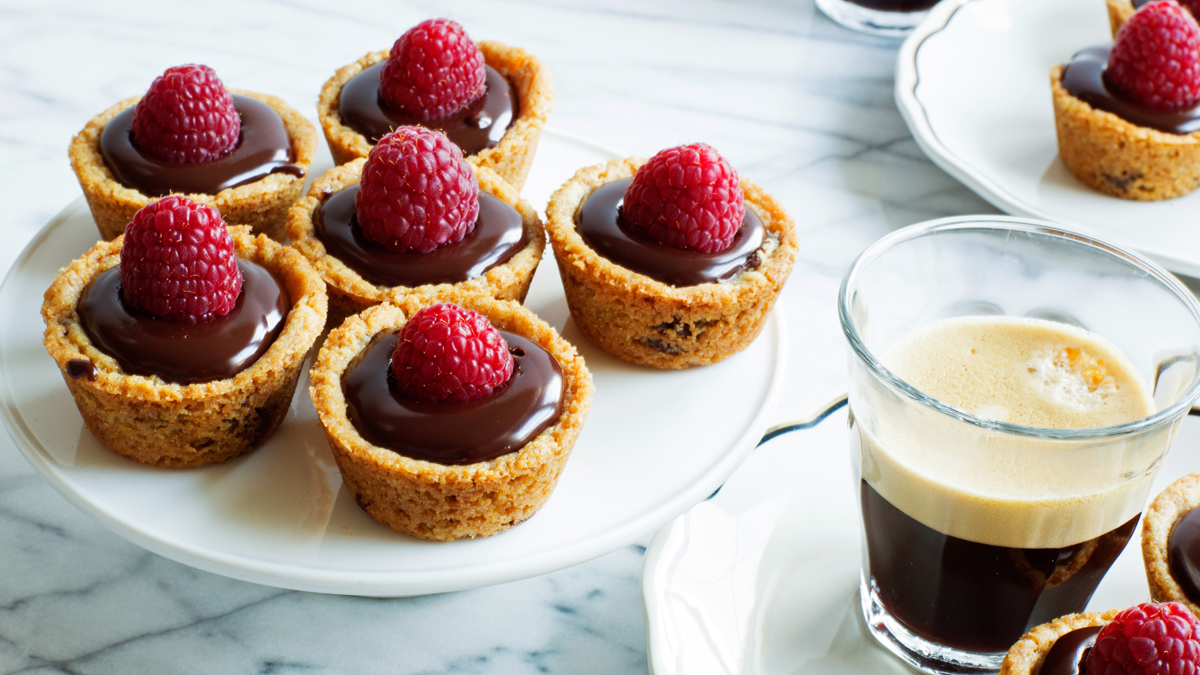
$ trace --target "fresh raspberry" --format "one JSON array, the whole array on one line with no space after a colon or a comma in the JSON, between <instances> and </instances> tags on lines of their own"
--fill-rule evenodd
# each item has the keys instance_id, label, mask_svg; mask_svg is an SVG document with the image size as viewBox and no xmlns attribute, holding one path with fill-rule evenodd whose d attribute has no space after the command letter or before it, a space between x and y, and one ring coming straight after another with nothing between
<instances>
[{"instance_id":1,"label":"fresh raspberry","mask_svg":"<svg viewBox=\"0 0 1200 675\"><path fill-rule=\"evenodd\" d=\"M424 401L455 400L465 402L486 397L497 387L506 384L514 372L514 363L507 344L487 318L477 312L450 303L441 303L418 310L404 326L391 361L391 368L398 390L408 398Z\"/></svg>"},{"instance_id":2,"label":"fresh raspberry","mask_svg":"<svg viewBox=\"0 0 1200 675\"><path fill-rule=\"evenodd\" d=\"M219 213L211 207L197 203L183 196L172 195L150 204L138 211L125 231L120 261L121 288L124 302L134 308L176 323L187 324L203 323L228 314L234 307L241 291L243 279L237 264L233 241Z\"/></svg>"},{"instance_id":3,"label":"fresh raspberry","mask_svg":"<svg viewBox=\"0 0 1200 675\"><path fill-rule=\"evenodd\" d=\"M1193 16L1172 0L1163 0L1146 4L1125 22L1118 33L1108 59L1105 77L1108 84L1120 93L1145 106L1166 111L1188 107L1200 100L1200 27Z\"/></svg>"},{"instance_id":4,"label":"fresh raspberry","mask_svg":"<svg viewBox=\"0 0 1200 675\"><path fill-rule=\"evenodd\" d=\"M744 219L743 196L737 172L711 147L701 142L660 151L638 170L624 195L622 217L626 225L665 245L707 253L719 252L730 246Z\"/></svg>"},{"instance_id":5,"label":"fresh raspberry","mask_svg":"<svg viewBox=\"0 0 1200 675\"><path fill-rule=\"evenodd\" d=\"M483 54L458 23L448 19L430 19L419 24L402 35L394 44L380 77L380 96L389 107L406 112L423 121L442 119L469 105L484 95L486 74Z\"/></svg>"},{"instance_id":6,"label":"fresh raspberry","mask_svg":"<svg viewBox=\"0 0 1200 675\"><path fill-rule=\"evenodd\" d=\"M231 96L213 70L205 65L190 64L170 68L153 81L149 89L136 106L132 123L132 137L134 144L142 153L160 161L177 164L209 162L226 154L237 144L240 132L240 120Z\"/></svg>"},{"instance_id":7,"label":"fresh raspberry","mask_svg":"<svg viewBox=\"0 0 1200 675\"><path fill-rule=\"evenodd\" d=\"M360 188L355 198L356 218L366 238L397 252L412 250L427 253L440 246L459 242L474 229L479 212L478 181L459 149L443 133L419 127L401 127L382 138L370 152L361 174Z\"/></svg>"},{"instance_id":8,"label":"fresh raspberry","mask_svg":"<svg viewBox=\"0 0 1200 675\"><path fill-rule=\"evenodd\" d=\"M1173 602L1158 604L1146 603L1121 611L1097 635L1095 646L1089 651L1085 662L1087 675L1197 675L1200 671L1200 621L1181 605Z\"/></svg>"}]
</instances>

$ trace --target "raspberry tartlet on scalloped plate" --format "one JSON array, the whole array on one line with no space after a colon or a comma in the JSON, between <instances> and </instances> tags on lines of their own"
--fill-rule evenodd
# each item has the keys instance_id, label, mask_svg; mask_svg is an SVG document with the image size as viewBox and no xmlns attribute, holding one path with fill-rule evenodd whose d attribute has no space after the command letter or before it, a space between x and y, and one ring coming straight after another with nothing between
<instances>
[{"instance_id":1,"label":"raspberry tartlet on scalloped plate","mask_svg":"<svg viewBox=\"0 0 1200 675\"><path fill-rule=\"evenodd\" d=\"M287 413L304 360L324 326L326 310L325 284L302 256L262 235L252 236L247 227L226 227L214 209L174 195L139 210L123 237L98 244L60 272L46 293L41 313L45 322L44 346L57 364L88 429L110 450L138 462L164 467L190 467L225 461L255 448L268 438Z\"/></svg>"},{"instance_id":2,"label":"raspberry tartlet on scalloped plate","mask_svg":"<svg viewBox=\"0 0 1200 675\"><path fill-rule=\"evenodd\" d=\"M110 240L119 236L138 210L166 194L182 194L218 210L230 225L249 225L253 231L281 240L289 207L301 196L305 176L316 153L317 135L312 125L297 111L277 97L226 87L207 66L189 65L170 68L153 82L145 95L126 99L93 118L72 141L69 150L70 159L102 238Z\"/></svg>"},{"instance_id":3,"label":"raspberry tartlet on scalloped plate","mask_svg":"<svg viewBox=\"0 0 1200 675\"><path fill-rule=\"evenodd\" d=\"M416 292L458 291L523 302L545 247L545 230L538 215L511 186L488 168L469 164L442 133L416 127L403 127L383 138L368 157L328 170L290 212L288 234L294 247L311 261L328 285L330 298L330 324L335 326L346 317L376 304Z\"/></svg>"},{"instance_id":4,"label":"raspberry tartlet on scalloped plate","mask_svg":"<svg viewBox=\"0 0 1200 675\"><path fill-rule=\"evenodd\" d=\"M793 222L780 203L751 181L738 177L726 161L708 146L697 144L662 151L650 159L632 158L581 169L553 195L547 209L547 227L572 317L586 336L607 352L634 364L673 369L716 363L744 349L757 337L794 263L797 247ZM639 202L637 210L631 209L631 196Z\"/></svg>"},{"instance_id":5,"label":"raspberry tartlet on scalloped plate","mask_svg":"<svg viewBox=\"0 0 1200 675\"><path fill-rule=\"evenodd\" d=\"M1142 554L1151 597L1156 602L1178 601L1200 617L1200 473L1191 473L1175 481L1156 497L1146 509L1142 524Z\"/></svg>"},{"instance_id":6,"label":"raspberry tartlet on scalloped plate","mask_svg":"<svg viewBox=\"0 0 1200 675\"><path fill-rule=\"evenodd\" d=\"M424 539L440 540L493 535L529 519L546 501L555 487L591 407L592 380L581 356L547 324L515 302L457 293L405 297L398 305L380 304L350 318L329 335L311 372L310 393L345 483L359 505L374 519L397 530Z\"/></svg>"},{"instance_id":7,"label":"raspberry tartlet on scalloped plate","mask_svg":"<svg viewBox=\"0 0 1200 675\"><path fill-rule=\"evenodd\" d=\"M444 131L474 164L490 168L519 191L523 188L555 95L549 69L528 51L491 41L472 43L459 24L444 18L424 21L400 37L390 50L373 52L342 68L323 86L318 103L318 114L336 165L367 156L377 139L400 126L417 124Z\"/></svg>"},{"instance_id":8,"label":"raspberry tartlet on scalloped plate","mask_svg":"<svg viewBox=\"0 0 1200 675\"><path fill-rule=\"evenodd\" d=\"M1123 610L1068 615L1033 628L1009 649L998 675L1140 675L1144 673L1166 673L1175 674L1196 673L1200 663L1200 620L1179 603L1146 603Z\"/></svg>"},{"instance_id":9,"label":"raspberry tartlet on scalloped plate","mask_svg":"<svg viewBox=\"0 0 1200 675\"><path fill-rule=\"evenodd\" d=\"M1067 168L1088 187L1113 196L1142 201L1169 199L1185 195L1200 185L1200 29L1193 15L1171 0L1161 0L1146 4L1123 24L1112 47L1093 47L1077 53L1069 63L1052 67L1050 75L1059 153Z\"/></svg>"}]
</instances>

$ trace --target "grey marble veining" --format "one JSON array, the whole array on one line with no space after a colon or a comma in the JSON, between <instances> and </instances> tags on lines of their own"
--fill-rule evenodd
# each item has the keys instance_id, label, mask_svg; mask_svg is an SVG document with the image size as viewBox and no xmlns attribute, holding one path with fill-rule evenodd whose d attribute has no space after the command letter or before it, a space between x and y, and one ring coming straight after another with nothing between
<instances>
[{"instance_id":1,"label":"grey marble veining","mask_svg":"<svg viewBox=\"0 0 1200 675\"><path fill-rule=\"evenodd\" d=\"M842 272L862 248L890 230L929 218L995 210L931 164L915 145L892 101L892 73L897 43L850 33L822 17L810 0L517 1L500 0L317 2L255 0L210 2L26 2L0 1L0 181L6 207L0 269L4 273L39 228L81 192L65 158L68 141L94 114L140 92L167 66L188 62L207 62L232 86L274 93L313 118L318 88L336 69L370 51L387 48L403 30L427 16L455 17L477 39L496 39L530 49L551 66L558 94L550 126L629 153L647 155L672 144L702 140L714 145L743 173L776 194L796 219L802 243L800 258L782 299L790 330L789 383L774 418L800 417L844 381L844 353L833 304ZM177 564L129 544L74 509L27 466L8 438L0 434L0 673L635 673L647 671L639 582L642 548L630 546L573 568L500 586L426 597L384 600L300 593L235 581ZM38 317L4 317L10 321L37 321Z\"/></svg>"}]
</instances>

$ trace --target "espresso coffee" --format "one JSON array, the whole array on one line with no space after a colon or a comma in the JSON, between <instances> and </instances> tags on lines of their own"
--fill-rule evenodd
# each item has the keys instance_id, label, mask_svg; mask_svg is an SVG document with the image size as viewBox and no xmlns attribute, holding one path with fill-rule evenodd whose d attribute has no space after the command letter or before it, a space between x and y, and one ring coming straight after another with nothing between
<instances>
[{"instance_id":1,"label":"espresso coffee","mask_svg":"<svg viewBox=\"0 0 1200 675\"><path fill-rule=\"evenodd\" d=\"M1005 652L1028 628L1068 613L1081 611L1134 530L1153 476L1159 454L1139 452L1138 443L1163 443L1161 435L1130 437L1129 452L1116 462L1098 458L1089 446L987 429L929 409L915 411L896 400L874 395L869 401L852 401L861 473L861 495L865 542L864 568L871 576L871 590L892 616L919 637L965 651L987 653ZM1075 429L1114 426L1146 417L1156 412L1150 391L1132 363L1114 344L1079 328L1036 319L988 316L945 319L913 330L892 343L880 359L888 370L926 395L956 409L989 420L1046 429Z\"/></svg>"},{"instance_id":2,"label":"espresso coffee","mask_svg":"<svg viewBox=\"0 0 1200 675\"><path fill-rule=\"evenodd\" d=\"M869 9L878 11L901 12L911 12L927 10L937 4L938 0L847 0L851 3Z\"/></svg>"}]
</instances>

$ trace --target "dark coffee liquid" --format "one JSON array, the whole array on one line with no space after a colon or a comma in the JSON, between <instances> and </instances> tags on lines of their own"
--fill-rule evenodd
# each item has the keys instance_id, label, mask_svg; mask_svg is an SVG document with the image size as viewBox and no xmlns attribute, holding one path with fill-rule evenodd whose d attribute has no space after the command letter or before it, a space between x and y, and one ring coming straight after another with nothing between
<instances>
[{"instance_id":1,"label":"dark coffee liquid","mask_svg":"<svg viewBox=\"0 0 1200 675\"><path fill-rule=\"evenodd\" d=\"M338 114L344 124L367 138L372 145L399 126L420 126L441 131L468 156L485 149L497 146L506 131L519 114L519 100L516 92L504 76L490 66L486 66L486 93L479 100L447 118L439 120L420 120L402 111L391 110L379 96L379 79L386 60L365 69L345 84L339 100Z\"/></svg>"},{"instance_id":2,"label":"dark coffee liquid","mask_svg":"<svg viewBox=\"0 0 1200 675\"><path fill-rule=\"evenodd\" d=\"M928 10L937 4L938 0L846 0L851 3L869 9L878 11L899 12L910 12Z\"/></svg>"},{"instance_id":3,"label":"dark coffee liquid","mask_svg":"<svg viewBox=\"0 0 1200 675\"><path fill-rule=\"evenodd\" d=\"M988 653L1003 653L1031 627L1083 610L1108 568L1123 549L1136 526L1140 516L1095 539L1058 549L1017 549L978 543L942 534L914 520L887 501L865 481L861 483L862 514L869 561L869 571L885 609L912 632L931 641L965 651Z\"/></svg>"},{"instance_id":4,"label":"dark coffee liquid","mask_svg":"<svg viewBox=\"0 0 1200 675\"><path fill-rule=\"evenodd\" d=\"M508 261L527 244L523 220L519 212L499 198L484 192L479 193L480 210L474 229L458 242L440 247L428 253L411 252L394 252L366 238L356 219L355 200L360 185L352 185L334 194L319 207L314 215L314 230L317 237L324 245L328 254L340 260L370 283L378 285L415 287L427 284L457 283L481 276L489 270Z\"/></svg>"},{"instance_id":5,"label":"dark coffee liquid","mask_svg":"<svg viewBox=\"0 0 1200 675\"><path fill-rule=\"evenodd\" d=\"M178 324L132 309L121 298L119 267L114 267L98 275L81 299L77 308L83 329L97 349L113 357L126 373L157 376L168 382L187 384L230 378L254 363L269 348L281 331L291 306L287 292L267 269L246 260L238 260L243 277L243 286L234 308L228 315L195 325Z\"/></svg>"},{"instance_id":6,"label":"dark coffee liquid","mask_svg":"<svg viewBox=\"0 0 1200 675\"><path fill-rule=\"evenodd\" d=\"M767 237L762 221L750 209L746 209L743 223L727 250L714 253L706 253L667 246L626 228L618 217L624 194L633 178L626 178L609 183L595 190L585 201L575 216L577 230L586 243L601 257L640 274L677 287L719 282L730 278L744 270L759 266L762 262L758 252Z\"/></svg>"},{"instance_id":7,"label":"dark coffee liquid","mask_svg":"<svg viewBox=\"0 0 1200 675\"><path fill-rule=\"evenodd\" d=\"M514 357L514 371L510 380L487 397L472 402L416 402L399 394L390 375L391 358L400 337L396 332L376 339L343 376L343 391L346 397L348 417L365 440L408 457L448 465L462 465L488 461L520 449L560 418L565 384L560 367L552 355L534 342L515 334L499 331Z\"/></svg>"},{"instance_id":8,"label":"dark coffee liquid","mask_svg":"<svg viewBox=\"0 0 1200 675\"><path fill-rule=\"evenodd\" d=\"M1092 626L1072 631L1058 638L1045 657L1038 675L1078 675L1087 671L1082 665L1083 660L1094 645L1102 626Z\"/></svg>"},{"instance_id":9,"label":"dark coffee liquid","mask_svg":"<svg viewBox=\"0 0 1200 675\"><path fill-rule=\"evenodd\" d=\"M234 94L233 101L241 119L241 132L235 147L227 154L211 162L176 164L164 162L145 156L133 145L131 129L135 106L124 110L109 122L102 133L100 146L105 162L117 181L148 196L158 197L173 193L214 195L222 190L254 182L276 172L303 178L304 168L291 163L294 159L289 136L281 117L268 105L252 97Z\"/></svg>"},{"instance_id":10,"label":"dark coffee liquid","mask_svg":"<svg viewBox=\"0 0 1200 675\"><path fill-rule=\"evenodd\" d=\"M1073 96L1087 103L1094 108L1112 113L1132 124L1155 129L1167 133L1182 135L1200 131L1200 105L1173 111L1163 111L1142 105L1109 88L1104 75L1111 46L1097 46L1085 49L1075 54L1065 68L1062 77L1063 87Z\"/></svg>"},{"instance_id":11,"label":"dark coffee liquid","mask_svg":"<svg viewBox=\"0 0 1200 675\"><path fill-rule=\"evenodd\" d=\"M1169 539L1168 546L1169 567L1172 576L1180 586L1187 597L1194 603L1200 604L1200 508L1189 511L1173 526Z\"/></svg>"}]
</instances>

